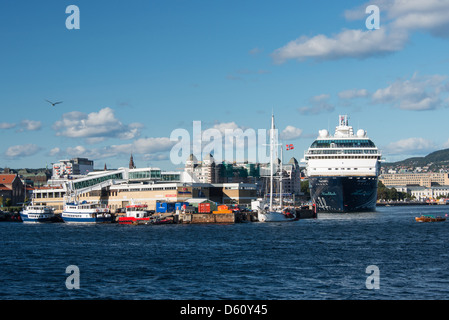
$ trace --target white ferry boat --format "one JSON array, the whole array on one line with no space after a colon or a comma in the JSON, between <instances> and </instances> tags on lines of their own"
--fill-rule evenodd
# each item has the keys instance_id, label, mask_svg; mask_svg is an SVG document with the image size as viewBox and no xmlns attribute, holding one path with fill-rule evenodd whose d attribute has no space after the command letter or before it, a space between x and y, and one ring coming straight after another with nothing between
<instances>
[{"instance_id":1,"label":"white ferry boat","mask_svg":"<svg viewBox=\"0 0 449 320\"><path fill-rule=\"evenodd\" d=\"M112 222L112 216L108 207L107 206L97 202L90 202L84 201L80 203L66 203L63 211L61 216L64 222L69 223L105 223Z\"/></svg>"},{"instance_id":2,"label":"white ferry boat","mask_svg":"<svg viewBox=\"0 0 449 320\"><path fill-rule=\"evenodd\" d=\"M51 222L55 221L55 214L53 208L41 205L34 205L30 204L32 205L25 206L21 212L20 211L20 215L22 222L27 223L34 223Z\"/></svg>"},{"instance_id":3,"label":"white ferry boat","mask_svg":"<svg viewBox=\"0 0 449 320\"><path fill-rule=\"evenodd\" d=\"M338 125L333 136L329 134L328 130L320 130L319 135L307 151L303 160L306 164L306 174L308 178L312 201L316 204L318 212L327 212L334 213L345 212L374 211L376 206L378 178L380 172L381 152L368 137L366 131L361 129L354 134L353 127L348 125L348 119L346 115L340 115Z\"/></svg>"}]
</instances>

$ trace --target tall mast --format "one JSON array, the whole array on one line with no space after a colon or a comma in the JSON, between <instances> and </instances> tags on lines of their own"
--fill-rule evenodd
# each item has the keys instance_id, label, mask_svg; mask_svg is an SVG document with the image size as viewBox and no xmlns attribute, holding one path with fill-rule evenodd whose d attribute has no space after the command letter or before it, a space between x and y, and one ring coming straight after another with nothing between
<instances>
[{"instance_id":1,"label":"tall mast","mask_svg":"<svg viewBox=\"0 0 449 320\"><path fill-rule=\"evenodd\" d=\"M283 208L283 187L282 183L283 177L283 147L281 143L281 147L280 170L280 204L280 208L281 212Z\"/></svg>"},{"instance_id":2,"label":"tall mast","mask_svg":"<svg viewBox=\"0 0 449 320\"><path fill-rule=\"evenodd\" d=\"M275 128L274 121L274 115L272 112L272 120L270 132L270 211L273 211L273 170L274 144L275 144L274 137Z\"/></svg>"}]
</instances>

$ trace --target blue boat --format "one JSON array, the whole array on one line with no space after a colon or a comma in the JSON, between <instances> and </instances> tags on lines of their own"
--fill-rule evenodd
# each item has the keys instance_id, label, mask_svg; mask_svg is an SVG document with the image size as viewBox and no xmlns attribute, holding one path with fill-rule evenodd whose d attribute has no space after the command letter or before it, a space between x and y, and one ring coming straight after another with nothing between
<instances>
[{"instance_id":1,"label":"blue boat","mask_svg":"<svg viewBox=\"0 0 449 320\"><path fill-rule=\"evenodd\" d=\"M97 202L90 202L84 201L80 203L66 203L63 211L61 215L64 222L69 223L108 223L112 222L112 216L108 207L107 206Z\"/></svg>"},{"instance_id":2,"label":"blue boat","mask_svg":"<svg viewBox=\"0 0 449 320\"><path fill-rule=\"evenodd\" d=\"M21 210L20 215L22 222L27 223L34 223L51 222L55 221L55 214L53 208L41 205L30 205L25 207L24 207L22 211Z\"/></svg>"}]
</instances>

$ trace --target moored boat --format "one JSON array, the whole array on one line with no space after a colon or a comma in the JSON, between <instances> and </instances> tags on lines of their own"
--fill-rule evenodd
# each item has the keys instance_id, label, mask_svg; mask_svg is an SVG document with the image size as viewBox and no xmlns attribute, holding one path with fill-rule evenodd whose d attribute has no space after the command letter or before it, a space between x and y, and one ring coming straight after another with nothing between
<instances>
[{"instance_id":1,"label":"moored boat","mask_svg":"<svg viewBox=\"0 0 449 320\"><path fill-rule=\"evenodd\" d=\"M64 222L69 223L107 223L112 222L112 216L108 207L107 206L97 202L90 202L84 201L80 203L71 202L73 203L65 203L64 210L61 215Z\"/></svg>"},{"instance_id":2,"label":"moored boat","mask_svg":"<svg viewBox=\"0 0 449 320\"><path fill-rule=\"evenodd\" d=\"M447 220L445 219L447 218L438 216L436 217L432 215L422 215L419 217L415 217L415 220L418 222L441 222Z\"/></svg>"},{"instance_id":3,"label":"moored boat","mask_svg":"<svg viewBox=\"0 0 449 320\"><path fill-rule=\"evenodd\" d=\"M127 206L126 207L126 212L125 210L126 215L122 217L119 217L118 222L120 224L144 224L150 221L150 215L148 211L147 210L147 205L145 204L132 204Z\"/></svg>"},{"instance_id":4,"label":"moored boat","mask_svg":"<svg viewBox=\"0 0 449 320\"><path fill-rule=\"evenodd\" d=\"M265 207L261 208L260 205L257 209L257 217L259 222L277 222L292 221L295 219L294 215L290 213L286 214L283 209L282 202L282 148L281 151L281 166L279 175L280 177L280 186L281 190L279 199L280 203L279 209L276 209L273 205L273 189L274 167L274 156L276 152L277 154L278 145L276 142L276 137L274 119L274 115L272 115L271 123L270 136L270 198L269 207Z\"/></svg>"},{"instance_id":5,"label":"moored boat","mask_svg":"<svg viewBox=\"0 0 449 320\"><path fill-rule=\"evenodd\" d=\"M41 205L34 205L30 204L32 205L25 206L20 213L21 220L25 223L33 223L52 222L56 221L56 217L53 208Z\"/></svg>"},{"instance_id":6,"label":"moored boat","mask_svg":"<svg viewBox=\"0 0 449 320\"><path fill-rule=\"evenodd\" d=\"M355 133L352 126L350 126L346 115L340 115L339 123L333 136L325 129L319 131L319 135L306 152L303 160L306 164L306 174L308 178L312 202L316 204L318 212L340 213L368 211L375 211L377 198L378 178L380 172L381 152L367 135L366 130L360 129Z\"/></svg>"}]
</instances>

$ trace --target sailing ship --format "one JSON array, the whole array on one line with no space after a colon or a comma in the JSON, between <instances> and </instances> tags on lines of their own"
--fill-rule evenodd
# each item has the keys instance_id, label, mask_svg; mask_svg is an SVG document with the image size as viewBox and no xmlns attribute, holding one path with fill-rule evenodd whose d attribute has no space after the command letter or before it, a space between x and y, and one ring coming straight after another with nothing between
<instances>
[{"instance_id":1,"label":"sailing ship","mask_svg":"<svg viewBox=\"0 0 449 320\"><path fill-rule=\"evenodd\" d=\"M274 156L279 146L276 142L276 136L274 120L274 114L272 114L270 134L270 188L269 207L259 208L257 209L259 222L278 222L291 221L295 219L294 215L288 214L283 213L282 192L282 150L281 148L280 175L280 191L279 208L275 208L273 205L273 190L274 168Z\"/></svg>"}]
</instances>

